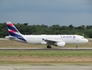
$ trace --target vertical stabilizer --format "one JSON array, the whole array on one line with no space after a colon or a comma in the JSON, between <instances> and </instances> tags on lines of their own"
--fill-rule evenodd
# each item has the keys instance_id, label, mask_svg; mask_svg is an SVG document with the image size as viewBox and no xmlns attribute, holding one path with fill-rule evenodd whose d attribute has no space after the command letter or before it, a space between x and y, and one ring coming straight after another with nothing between
<instances>
[{"instance_id":1,"label":"vertical stabilizer","mask_svg":"<svg viewBox=\"0 0 92 70\"><path fill-rule=\"evenodd\" d=\"M7 23L7 24L9 35L14 37L20 40L25 41L26 41L23 37L23 36L13 24L14 23L8 22Z\"/></svg>"}]
</instances>

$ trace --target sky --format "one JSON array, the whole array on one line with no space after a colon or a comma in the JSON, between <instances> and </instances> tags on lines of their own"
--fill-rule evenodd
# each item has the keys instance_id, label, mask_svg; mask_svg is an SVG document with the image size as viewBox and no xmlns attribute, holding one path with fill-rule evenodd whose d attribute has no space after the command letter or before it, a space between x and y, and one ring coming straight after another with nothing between
<instances>
[{"instance_id":1,"label":"sky","mask_svg":"<svg viewBox=\"0 0 92 70\"><path fill-rule=\"evenodd\" d=\"M92 0L0 0L0 23L7 22L12 21L10 22L17 23L29 23L31 25L40 25L42 24L50 26L53 25L62 25L60 26L64 25L67 26L72 24L73 26L88 25L92 25Z\"/></svg>"}]
</instances>

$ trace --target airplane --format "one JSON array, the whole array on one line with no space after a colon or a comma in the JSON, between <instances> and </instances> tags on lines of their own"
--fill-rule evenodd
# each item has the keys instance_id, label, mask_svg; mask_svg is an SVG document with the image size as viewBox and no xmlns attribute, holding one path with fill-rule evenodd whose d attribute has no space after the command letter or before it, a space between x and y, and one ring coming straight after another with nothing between
<instances>
[{"instance_id":1,"label":"airplane","mask_svg":"<svg viewBox=\"0 0 92 70\"><path fill-rule=\"evenodd\" d=\"M9 36L4 37L11 40L13 40L18 41L26 43L35 44L46 44L47 46L47 48L52 48L51 45L57 46L60 47L64 47L66 43L67 44L75 44L76 46L76 48L78 48L77 44L81 44L89 42L87 41L89 40L83 37L85 36L77 35L25 35L21 34L18 30L13 24L12 22L6 22L7 28L8 28Z\"/></svg>"}]
</instances>

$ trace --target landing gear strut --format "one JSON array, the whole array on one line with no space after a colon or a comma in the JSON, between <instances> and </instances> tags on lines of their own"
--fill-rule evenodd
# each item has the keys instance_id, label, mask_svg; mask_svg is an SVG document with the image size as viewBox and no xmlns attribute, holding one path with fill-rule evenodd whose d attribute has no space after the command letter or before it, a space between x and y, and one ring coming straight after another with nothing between
<instances>
[{"instance_id":1,"label":"landing gear strut","mask_svg":"<svg viewBox=\"0 0 92 70\"><path fill-rule=\"evenodd\" d=\"M78 45L76 45L76 48L78 48Z\"/></svg>"},{"instance_id":2,"label":"landing gear strut","mask_svg":"<svg viewBox=\"0 0 92 70\"><path fill-rule=\"evenodd\" d=\"M51 48L51 45L47 45L47 48Z\"/></svg>"}]
</instances>

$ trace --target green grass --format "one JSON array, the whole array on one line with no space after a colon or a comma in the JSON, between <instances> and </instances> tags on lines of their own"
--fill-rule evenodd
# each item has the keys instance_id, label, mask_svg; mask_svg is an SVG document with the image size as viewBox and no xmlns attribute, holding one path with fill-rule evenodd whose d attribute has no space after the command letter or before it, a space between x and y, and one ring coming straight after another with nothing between
<instances>
[{"instance_id":1,"label":"green grass","mask_svg":"<svg viewBox=\"0 0 92 70\"><path fill-rule=\"evenodd\" d=\"M28 64L33 63L79 63L83 62L81 63L87 63L85 62L90 63L92 63L92 51L69 51L53 50L40 50L32 51L34 50L29 51L21 50L10 50L12 51L4 50L0 50L0 64L13 64L17 63L15 64L19 63L18 64L22 63L26 64L24 63L30 63ZM46 48L46 45L42 45L36 44L37 45L33 44L27 44L13 41L7 40L0 40L0 48ZM80 44L79 47L80 48L92 48L92 41L87 42L89 43L84 44ZM73 44L65 44L67 45L63 48L75 48L75 45ZM61 48L59 47L51 46L53 47L51 48ZM39 59L41 61L36 61ZM65 61L62 60L65 59ZM69 59L69 61L66 60ZM88 59L87 61L85 60ZM78 57L78 61L77 59ZM21 60L22 59L24 60ZM28 59L30 60L27 60ZM35 60L32 60L33 59Z\"/></svg>"},{"instance_id":2,"label":"green grass","mask_svg":"<svg viewBox=\"0 0 92 70\"><path fill-rule=\"evenodd\" d=\"M77 57L87 56L92 57L92 51L51 51L49 50L45 51L47 50L43 51L39 50L41 51L6 51L2 50L1 52L0 50L0 56L19 56L17 57L22 56L28 56L32 57L30 56L43 57L61 57L68 56L66 57L79 56Z\"/></svg>"},{"instance_id":3,"label":"green grass","mask_svg":"<svg viewBox=\"0 0 92 70\"><path fill-rule=\"evenodd\" d=\"M49 63L47 64L52 63L92 63L92 59L91 61L90 58L92 58L92 51L52 51L48 50L42 51L23 51L25 50L19 51L20 50L16 51L7 51L1 50L0 53L0 64L32 64L39 63L37 64L45 63ZM89 59L89 62L88 59L87 61L85 60L81 60L84 59L86 59L84 58ZM78 59L77 61L75 60Z\"/></svg>"}]
</instances>

